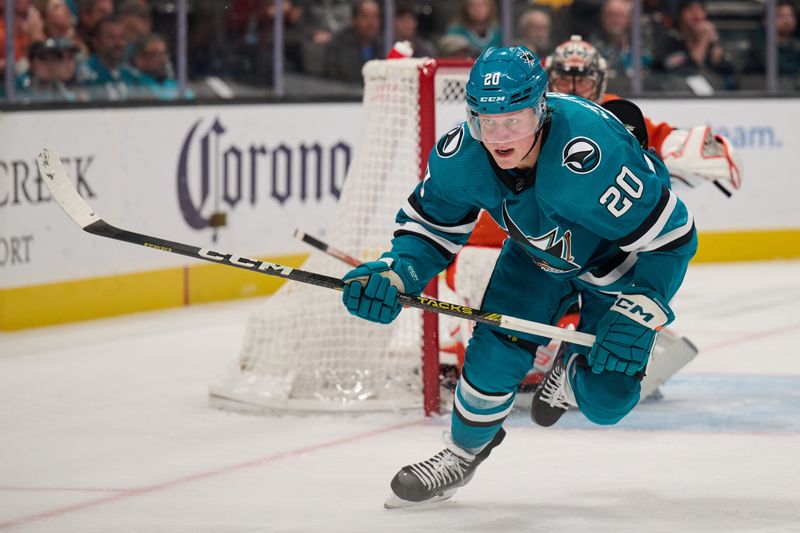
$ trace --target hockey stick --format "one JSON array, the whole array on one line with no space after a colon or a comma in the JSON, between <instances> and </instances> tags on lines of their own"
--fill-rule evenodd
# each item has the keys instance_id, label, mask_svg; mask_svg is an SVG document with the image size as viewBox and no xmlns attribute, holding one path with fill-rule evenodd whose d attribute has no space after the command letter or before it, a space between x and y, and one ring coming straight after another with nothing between
<instances>
[{"instance_id":1,"label":"hockey stick","mask_svg":"<svg viewBox=\"0 0 800 533\"><path fill-rule=\"evenodd\" d=\"M161 251L173 253L207 261L340 291L345 287L341 279L242 256L184 244L134 232L112 226L106 222L82 199L73 185L58 157L48 150L43 150L38 157L38 166L44 182L52 195L72 220L86 232L99 236L139 245ZM399 300L402 305L462 318L514 331L563 340L578 345L591 346L594 342L594 336L486 311L453 304L422 296L399 295Z\"/></svg>"},{"instance_id":2,"label":"hockey stick","mask_svg":"<svg viewBox=\"0 0 800 533\"><path fill-rule=\"evenodd\" d=\"M317 249L334 257L352 266L358 266L363 263L363 262L341 250L330 245L296 228L294 235L294 237Z\"/></svg>"}]
</instances>

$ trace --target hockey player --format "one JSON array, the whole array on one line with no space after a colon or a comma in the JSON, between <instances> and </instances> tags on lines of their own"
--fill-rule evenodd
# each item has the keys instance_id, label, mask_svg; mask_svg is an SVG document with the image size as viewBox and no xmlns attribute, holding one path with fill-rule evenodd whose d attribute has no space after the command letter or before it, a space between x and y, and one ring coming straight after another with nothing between
<instances>
[{"instance_id":1,"label":"hockey player","mask_svg":"<svg viewBox=\"0 0 800 533\"><path fill-rule=\"evenodd\" d=\"M643 118L647 130L636 134L647 139L646 146L652 148L661 157L670 173L672 186L680 197L682 189L693 188L712 183L724 194L729 196L740 187L742 167L739 157L732 145L725 137L713 134L708 126L699 126L686 130L677 128L667 123L657 123L647 118ZM594 46L574 34L569 40L559 45L544 62L549 81L548 89L553 92L572 94L606 106L615 101L619 103L621 97L606 92L607 80L607 63ZM485 212L480 218L467 245L448 268L446 280L449 286L470 305L479 305L491 272L491 268L507 235ZM671 360L661 359L659 368L651 368L643 385L643 398L652 395L659 396L658 387L694 357L695 349L672 333L660 336L661 347ZM552 361L552 347L541 349L534 369L526 379L526 383L537 384ZM468 333L468 328L459 324L456 335L444 343L458 351ZM578 316L572 313L567 319Z\"/></svg>"},{"instance_id":2,"label":"hockey player","mask_svg":"<svg viewBox=\"0 0 800 533\"><path fill-rule=\"evenodd\" d=\"M693 220L683 203L669 189L668 170L658 158L646 151L616 117L590 101L568 95L546 94L547 74L537 57L524 47L487 49L474 63L467 85L468 120L442 137L430 154L427 174L399 211L391 250L376 261L364 263L344 276L343 303L352 315L387 324L399 315L398 293L418 295L429 280L446 267L467 240L483 208L509 235L503 246L484 299L485 307L507 315L553 324L576 297L583 299L580 330L597 335L591 351L565 351L557 358L534 399L534 417L542 426L554 423L572 404L596 424L614 424L624 417L639 401L640 378L660 329L674 319L668 303L678 289L697 244ZM392 480L388 508L447 499L473 476L476 468L504 438L503 423L511 409L518 384L531 368L536 347L550 339L480 325L474 329L455 394L450 432L445 435L446 447L429 459L402 468Z\"/></svg>"}]
</instances>

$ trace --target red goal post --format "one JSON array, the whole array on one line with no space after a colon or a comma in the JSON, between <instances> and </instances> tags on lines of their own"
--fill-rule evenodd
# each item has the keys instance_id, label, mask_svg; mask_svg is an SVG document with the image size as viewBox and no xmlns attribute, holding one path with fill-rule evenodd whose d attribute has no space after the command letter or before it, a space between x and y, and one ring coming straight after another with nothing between
<instances>
[{"instance_id":1,"label":"red goal post","mask_svg":"<svg viewBox=\"0 0 800 533\"><path fill-rule=\"evenodd\" d=\"M249 318L240 355L209 387L210 401L213 406L260 412L363 412L422 408L426 414L439 412L440 366L439 315L406 308L391 326L374 324L349 316L336 293L305 285L286 283ZM429 153L438 137L466 119L465 87L471 60L405 59L369 61L363 68L365 82L361 121L361 133L329 231L323 236L328 243L364 261L372 260L390 247L396 213L425 172ZM319 251L312 251L303 269L341 276L351 267ZM437 296L437 279L426 288L426 295Z\"/></svg>"},{"instance_id":2,"label":"red goal post","mask_svg":"<svg viewBox=\"0 0 800 533\"><path fill-rule=\"evenodd\" d=\"M419 180L424 178L427 165L427 156L433 148L437 138L444 132L441 128L437 129L437 102L442 105L460 101L462 105L462 116L466 117L465 75L472 66L473 60L449 59L435 59L424 62L419 68L420 163ZM424 411L426 415L440 412L440 362L439 315L426 311L423 315L423 385ZM434 298L438 298L438 279L433 279L424 291ZM446 118L443 126L445 131L448 125Z\"/></svg>"}]
</instances>

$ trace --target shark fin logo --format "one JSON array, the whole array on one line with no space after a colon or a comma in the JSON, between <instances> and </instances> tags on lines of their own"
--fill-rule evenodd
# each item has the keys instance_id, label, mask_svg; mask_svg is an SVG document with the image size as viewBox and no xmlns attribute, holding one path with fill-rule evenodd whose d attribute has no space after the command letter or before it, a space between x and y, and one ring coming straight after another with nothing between
<instances>
[{"instance_id":1,"label":"shark fin logo","mask_svg":"<svg viewBox=\"0 0 800 533\"><path fill-rule=\"evenodd\" d=\"M558 227L552 229L543 235L536 237L527 236L513 220L508 212L506 203L503 202L503 221L511 238L519 244L531 258L537 266L548 272L559 273L569 272L581 268L574 261L572 253L572 234L570 230L564 231L562 237L558 238Z\"/></svg>"},{"instance_id":2,"label":"shark fin logo","mask_svg":"<svg viewBox=\"0 0 800 533\"><path fill-rule=\"evenodd\" d=\"M562 158L562 166L566 167L571 171L575 173L582 174L588 173L597 168L601 160L601 151L598 145L593 141L585 137L576 137L569 141L564 148Z\"/></svg>"},{"instance_id":3,"label":"shark fin logo","mask_svg":"<svg viewBox=\"0 0 800 533\"><path fill-rule=\"evenodd\" d=\"M437 144L437 151L441 158L448 158L457 153L461 146L464 135L464 131L463 124L453 129L443 136Z\"/></svg>"}]
</instances>

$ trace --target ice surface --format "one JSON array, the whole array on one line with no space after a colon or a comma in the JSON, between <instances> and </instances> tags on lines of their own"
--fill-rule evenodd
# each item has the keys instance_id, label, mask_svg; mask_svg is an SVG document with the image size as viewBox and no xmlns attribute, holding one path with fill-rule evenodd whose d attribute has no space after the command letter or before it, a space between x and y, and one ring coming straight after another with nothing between
<instances>
[{"instance_id":1,"label":"ice surface","mask_svg":"<svg viewBox=\"0 0 800 533\"><path fill-rule=\"evenodd\" d=\"M663 388L664 400L643 403L615 428L593 426L573 411L551 429L533 427L524 411L513 413L507 425L509 437L451 502L427 509L385 511L382 507L390 478L401 465L428 457L441 448L440 433L447 428L448 417L425 419L421 415L307 416L253 417L208 408L207 383L237 355L247 314L260 304L258 300L218 304L0 335L0 531L46 532L497 532L512 531L675 532L749 532L800 531L800 282L800 261L693 267L674 305L678 319L674 327L700 347L699 357Z\"/></svg>"}]
</instances>

